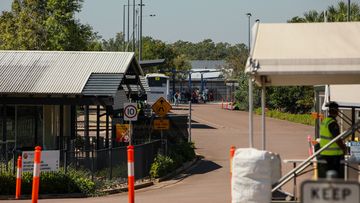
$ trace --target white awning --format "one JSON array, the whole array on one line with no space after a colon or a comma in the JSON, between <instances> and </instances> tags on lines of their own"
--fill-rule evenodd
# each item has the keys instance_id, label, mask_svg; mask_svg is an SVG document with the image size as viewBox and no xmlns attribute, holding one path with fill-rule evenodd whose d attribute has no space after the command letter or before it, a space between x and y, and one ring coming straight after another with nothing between
<instances>
[{"instance_id":1,"label":"white awning","mask_svg":"<svg viewBox=\"0 0 360 203\"><path fill-rule=\"evenodd\" d=\"M251 75L259 85L264 81L266 86L305 85L344 84L360 84L360 22L341 23L297 23L275 24L265 24L259 23L254 25L253 30L253 44L250 56L247 63L245 72Z\"/></svg>"}]
</instances>

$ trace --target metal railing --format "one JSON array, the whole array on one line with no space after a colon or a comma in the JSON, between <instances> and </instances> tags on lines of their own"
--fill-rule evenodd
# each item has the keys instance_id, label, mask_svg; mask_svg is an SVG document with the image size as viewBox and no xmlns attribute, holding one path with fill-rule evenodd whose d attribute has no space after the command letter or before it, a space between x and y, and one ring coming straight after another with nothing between
<instances>
[{"instance_id":1,"label":"metal railing","mask_svg":"<svg viewBox=\"0 0 360 203\"><path fill-rule=\"evenodd\" d=\"M360 121L356 123L347 130L342 133L336 137L323 147L316 151L313 155L309 157L295 168L282 177L274 187L273 186L272 192L273 192L279 189L285 184L293 178L299 175L305 169L312 164L312 160L323 151L325 150L331 145L341 139L347 138L349 135L353 134L356 130L360 129Z\"/></svg>"}]
</instances>

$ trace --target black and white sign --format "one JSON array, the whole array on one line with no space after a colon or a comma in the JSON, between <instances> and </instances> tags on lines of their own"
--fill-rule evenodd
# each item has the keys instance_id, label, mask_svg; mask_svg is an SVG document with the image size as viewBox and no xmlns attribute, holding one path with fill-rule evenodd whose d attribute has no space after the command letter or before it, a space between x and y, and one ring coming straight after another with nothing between
<instances>
[{"instance_id":1,"label":"black and white sign","mask_svg":"<svg viewBox=\"0 0 360 203\"><path fill-rule=\"evenodd\" d=\"M334 203L332 202L341 203L360 203L360 185L358 182L340 181L332 181L320 180L318 181L306 181L302 183L301 190L301 197L302 203Z\"/></svg>"},{"instance_id":2,"label":"black and white sign","mask_svg":"<svg viewBox=\"0 0 360 203\"><path fill-rule=\"evenodd\" d=\"M137 104L135 103L125 103L124 106L124 120L127 121L136 121L137 119L137 107L136 109Z\"/></svg>"},{"instance_id":3,"label":"black and white sign","mask_svg":"<svg viewBox=\"0 0 360 203\"><path fill-rule=\"evenodd\" d=\"M45 151L41 151L41 158L40 171L47 171L45 172L54 171L58 171L59 169L59 164L60 154L59 150L43 150ZM33 172L34 162L34 151L23 151L22 154L22 160L23 172Z\"/></svg>"}]
</instances>

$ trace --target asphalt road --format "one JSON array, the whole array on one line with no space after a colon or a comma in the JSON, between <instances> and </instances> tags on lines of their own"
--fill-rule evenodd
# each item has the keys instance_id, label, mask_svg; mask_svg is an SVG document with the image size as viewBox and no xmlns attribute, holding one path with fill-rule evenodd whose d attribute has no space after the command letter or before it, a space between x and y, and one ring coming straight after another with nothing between
<instances>
[{"instance_id":1,"label":"asphalt road","mask_svg":"<svg viewBox=\"0 0 360 203\"><path fill-rule=\"evenodd\" d=\"M218 104L200 104L198 105L193 105L193 122L192 139L197 147L196 151L205 157L188 171L169 181L163 182L150 187L135 191L135 200L139 203L203 203L217 203L230 202L229 150L230 146L243 147L248 147L248 112L222 110ZM303 159L307 157L307 135L314 133L314 128L310 126L301 125L275 119L267 118L267 144L266 146L267 150L280 154L282 159ZM127 202L127 193L123 193L102 197L79 199L61 199L39 200L40 203L63 203L84 202L88 203L97 202L104 202L108 203L117 202ZM259 116L254 116L254 137L255 147L261 148L261 122ZM282 172L284 174L292 168L292 165L283 163ZM288 183L283 189L292 192L292 183ZM176 113L187 113L187 111L175 110ZM300 179L307 179L310 175ZM4 202L15 202L13 201L1 201Z\"/></svg>"}]
</instances>

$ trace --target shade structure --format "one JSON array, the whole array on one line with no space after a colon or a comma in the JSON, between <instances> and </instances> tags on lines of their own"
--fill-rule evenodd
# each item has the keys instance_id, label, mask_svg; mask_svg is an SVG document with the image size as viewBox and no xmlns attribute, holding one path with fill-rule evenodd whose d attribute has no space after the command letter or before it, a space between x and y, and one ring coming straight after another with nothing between
<instances>
[{"instance_id":1,"label":"shade structure","mask_svg":"<svg viewBox=\"0 0 360 203\"><path fill-rule=\"evenodd\" d=\"M342 84L360 84L360 22L342 22L340 23L300 23L270 24L256 23L253 28L253 44L251 52L246 65L245 72L251 75L258 85L274 86L305 85Z\"/></svg>"}]
</instances>

